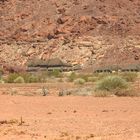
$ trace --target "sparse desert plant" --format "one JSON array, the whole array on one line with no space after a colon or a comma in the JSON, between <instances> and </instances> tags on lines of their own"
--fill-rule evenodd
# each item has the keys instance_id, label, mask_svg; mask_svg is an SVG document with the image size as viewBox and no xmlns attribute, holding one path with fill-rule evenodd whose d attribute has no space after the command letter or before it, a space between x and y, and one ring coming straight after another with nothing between
<instances>
[{"instance_id":1,"label":"sparse desert plant","mask_svg":"<svg viewBox=\"0 0 140 140\"><path fill-rule=\"evenodd\" d=\"M14 83L25 83L25 81L23 77L20 76L18 77L14 80Z\"/></svg>"},{"instance_id":2,"label":"sparse desert plant","mask_svg":"<svg viewBox=\"0 0 140 140\"><path fill-rule=\"evenodd\" d=\"M60 78L59 77L58 82L64 82L62 78Z\"/></svg>"},{"instance_id":3,"label":"sparse desert plant","mask_svg":"<svg viewBox=\"0 0 140 140\"><path fill-rule=\"evenodd\" d=\"M114 75L110 73L98 73L97 72L96 77L98 77L99 80L109 76Z\"/></svg>"},{"instance_id":4,"label":"sparse desert plant","mask_svg":"<svg viewBox=\"0 0 140 140\"><path fill-rule=\"evenodd\" d=\"M138 73L134 72L124 72L126 73L122 73L119 75L127 81L130 82L134 82L138 76Z\"/></svg>"},{"instance_id":5,"label":"sparse desert plant","mask_svg":"<svg viewBox=\"0 0 140 140\"><path fill-rule=\"evenodd\" d=\"M138 93L139 92L132 89L118 89L114 91L114 95L121 97L127 97L127 96L131 97L135 97L140 96L140 94Z\"/></svg>"},{"instance_id":6,"label":"sparse desert plant","mask_svg":"<svg viewBox=\"0 0 140 140\"><path fill-rule=\"evenodd\" d=\"M76 77L79 78L81 78L85 80L87 83L88 81L88 77L91 75L85 74L80 74Z\"/></svg>"},{"instance_id":7,"label":"sparse desert plant","mask_svg":"<svg viewBox=\"0 0 140 140\"><path fill-rule=\"evenodd\" d=\"M0 78L0 83L3 84L5 83L5 81L1 79Z\"/></svg>"},{"instance_id":8,"label":"sparse desert plant","mask_svg":"<svg viewBox=\"0 0 140 140\"><path fill-rule=\"evenodd\" d=\"M68 95L77 96L92 96L93 94L93 88L87 87L80 87L82 88L77 88L67 89L63 89L59 92L59 96L70 96Z\"/></svg>"},{"instance_id":9,"label":"sparse desert plant","mask_svg":"<svg viewBox=\"0 0 140 140\"><path fill-rule=\"evenodd\" d=\"M10 73L6 79L6 82L9 83L14 83L14 81L18 76L19 78L19 74L15 73L11 73L11 75Z\"/></svg>"},{"instance_id":10,"label":"sparse desert plant","mask_svg":"<svg viewBox=\"0 0 140 140\"><path fill-rule=\"evenodd\" d=\"M78 84L81 85L85 84L86 81L84 79L80 78L79 78L75 80L74 79L74 84Z\"/></svg>"},{"instance_id":11,"label":"sparse desert plant","mask_svg":"<svg viewBox=\"0 0 140 140\"><path fill-rule=\"evenodd\" d=\"M50 76L58 78L62 77L62 74L59 69L55 69L52 71L48 72L48 76Z\"/></svg>"},{"instance_id":12,"label":"sparse desert plant","mask_svg":"<svg viewBox=\"0 0 140 140\"><path fill-rule=\"evenodd\" d=\"M98 80L98 77L88 77L88 82L94 82Z\"/></svg>"},{"instance_id":13,"label":"sparse desert plant","mask_svg":"<svg viewBox=\"0 0 140 140\"><path fill-rule=\"evenodd\" d=\"M22 73L18 73L18 74L21 78L22 76L25 82L26 83L30 83L34 82L36 78L33 77L38 77L36 75L29 73L26 72Z\"/></svg>"},{"instance_id":14,"label":"sparse desert plant","mask_svg":"<svg viewBox=\"0 0 140 140\"><path fill-rule=\"evenodd\" d=\"M112 95L111 92L107 91L98 91L94 93L93 96L96 97L108 97Z\"/></svg>"},{"instance_id":15,"label":"sparse desert plant","mask_svg":"<svg viewBox=\"0 0 140 140\"><path fill-rule=\"evenodd\" d=\"M18 120L14 119L10 120L4 120L0 121L1 126L3 124L17 124L18 122Z\"/></svg>"},{"instance_id":16,"label":"sparse desert plant","mask_svg":"<svg viewBox=\"0 0 140 140\"><path fill-rule=\"evenodd\" d=\"M26 73L20 73L19 75L24 78L26 84L27 83L33 83L42 82L42 76L41 78L40 74L36 74Z\"/></svg>"},{"instance_id":17,"label":"sparse desert plant","mask_svg":"<svg viewBox=\"0 0 140 140\"><path fill-rule=\"evenodd\" d=\"M59 91L59 96L68 96L72 94L73 90L69 89L71 90L63 90Z\"/></svg>"},{"instance_id":18,"label":"sparse desert plant","mask_svg":"<svg viewBox=\"0 0 140 140\"><path fill-rule=\"evenodd\" d=\"M46 82L46 80L48 76L49 75L43 75L45 74L41 75L40 73L33 74L24 72L25 73L11 73L8 75L9 76L5 78L5 82L8 83L21 83L23 80L21 80L21 76L24 80L24 82L22 83L33 83L42 82Z\"/></svg>"},{"instance_id":19,"label":"sparse desert plant","mask_svg":"<svg viewBox=\"0 0 140 140\"><path fill-rule=\"evenodd\" d=\"M43 96L47 96L49 92L48 89L49 88L44 87L43 86L42 91Z\"/></svg>"},{"instance_id":20,"label":"sparse desert plant","mask_svg":"<svg viewBox=\"0 0 140 140\"><path fill-rule=\"evenodd\" d=\"M0 66L0 79L1 79L4 72L2 68Z\"/></svg>"},{"instance_id":21,"label":"sparse desert plant","mask_svg":"<svg viewBox=\"0 0 140 140\"><path fill-rule=\"evenodd\" d=\"M37 76L33 75L32 75L28 78L28 82L31 83L35 83L39 82L39 80Z\"/></svg>"},{"instance_id":22,"label":"sparse desert plant","mask_svg":"<svg viewBox=\"0 0 140 140\"><path fill-rule=\"evenodd\" d=\"M94 89L98 90L102 90L109 91L116 89L126 89L128 85L127 81L119 76L112 75L114 76L108 76L100 80L96 83L96 88Z\"/></svg>"},{"instance_id":23,"label":"sparse desert plant","mask_svg":"<svg viewBox=\"0 0 140 140\"><path fill-rule=\"evenodd\" d=\"M16 88L11 88L10 91L10 95L13 95L11 96L16 95L18 94L18 92Z\"/></svg>"},{"instance_id":24,"label":"sparse desert plant","mask_svg":"<svg viewBox=\"0 0 140 140\"><path fill-rule=\"evenodd\" d=\"M33 74L28 73L24 72L26 73L18 73L18 75L24 78L25 83L28 83L28 78Z\"/></svg>"},{"instance_id":25,"label":"sparse desert plant","mask_svg":"<svg viewBox=\"0 0 140 140\"><path fill-rule=\"evenodd\" d=\"M76 73L74 72L72 72L68 78L69 83L70 82L73 82L77 77Z\"/></svg>"},{"instance_id":26,"label":"sparse desert plant","mask_svg":"<svg viewBox=\"0 0 140 140\"><path fill-rule=\"evenodd\" d=\"M38 78L39 78L41 82L46 82L48 77L48 71L43 71L38 73Z\"/></svg>"}]
</instances>

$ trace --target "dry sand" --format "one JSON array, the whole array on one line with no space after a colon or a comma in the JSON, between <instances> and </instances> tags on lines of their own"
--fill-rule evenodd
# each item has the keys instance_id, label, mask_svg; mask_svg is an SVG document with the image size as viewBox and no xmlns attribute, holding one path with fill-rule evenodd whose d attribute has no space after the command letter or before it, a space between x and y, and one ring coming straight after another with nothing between
<instances>
[{"instance_id":1,"label":"dry sand","mask_svg":"<svg viewBox=\"0 0 140 140\"><path fill-rule=\"evenodd\" d=\"M71 97L73 96L65 97L59 97L53 96L41 97L37 96L33 97L18 96L0 95L0 140L140 140L140 98L119 98L115 97L107 98L81 97ZM20 124L21 116L24 122L22 125ZM7 122L3 123L4 120L7 120Z\"/></svg>"}]
</instances>

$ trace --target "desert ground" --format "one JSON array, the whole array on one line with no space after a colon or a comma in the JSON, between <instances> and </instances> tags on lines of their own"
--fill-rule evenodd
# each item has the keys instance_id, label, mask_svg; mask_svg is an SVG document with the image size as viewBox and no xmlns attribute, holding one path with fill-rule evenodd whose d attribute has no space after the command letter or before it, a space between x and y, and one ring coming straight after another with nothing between
<instances>
[{"instance_id":1,"label":"desert ground","mask_svg":"<svg viewBox=\"0 0 140 140\"><path fill-rule=\"evenodd\" d=\"M55 95L51 94L47 96L30 96L3 94L5 90L3 89L9 90L8 89L14 88L18 90L18 92L21 90L27 91L36 90L42 86L42 84L29 84L23 85L5 84L0 86L0 140L139 140L140 138L140 98L138 97L130 98L132 97L106 97L106 98L87 96L69 96L59 97ZM50 84L50 88L55 89L59 88L63 88L67 86L74 86L72 85L66 85L61 83L60 85Z\"/></svg>"}]
</instances>

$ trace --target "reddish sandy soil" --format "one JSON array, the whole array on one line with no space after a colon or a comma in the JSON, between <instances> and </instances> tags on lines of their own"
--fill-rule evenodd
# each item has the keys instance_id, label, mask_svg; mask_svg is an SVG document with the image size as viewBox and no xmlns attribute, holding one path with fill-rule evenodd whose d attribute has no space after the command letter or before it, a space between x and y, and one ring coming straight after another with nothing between
<instances>
[{"instance_id":1,"label":"reddish sandy soil","mask_svg":"<svg viewBox=\"0 0 140 140\"><path fill-rule=\"evenodd\" d=\"M0 95L6 95L8 94L13 95L17 95L32 96L42 96L42 89L44 88L48 90L49 91L49 95L58 95L59 91L61 91L63 89L72 88L77 87L72 83L62 83L55 82L51 83L39 83L23 84L0 84Z\"/></svg>"},{"instance_id":2,"label":"reddish sandy soil","mask_svg":"<svg viewBox=\"0 0 140 140\"><path fill-rule=\"evenodd\" d=\"M107 98L81 97L71 97L73 96L66 97L46 96L48 97L38 96L18 96L0 95L0 140L140 140L140 98L119 98L115 97ZM24 122L26 122L20 125L21 115ZM2 122L3 120L7 120L7 122Z\"/></svg>"}]
</instances>

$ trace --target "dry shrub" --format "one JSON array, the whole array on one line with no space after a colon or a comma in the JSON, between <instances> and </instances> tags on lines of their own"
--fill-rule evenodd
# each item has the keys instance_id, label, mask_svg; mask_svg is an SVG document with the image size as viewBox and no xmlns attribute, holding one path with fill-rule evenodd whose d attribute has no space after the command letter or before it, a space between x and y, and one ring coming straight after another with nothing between
<instances>
[{"instance_id":1,"label":"dry shrub","mask_svg":"<svg viewBox=\"0 0 140 140\"><path fill-rule=\"evenodd\" d=\"M73 82L77 77L76 73L74 72L72 72L68 78L69 83L70 82Z\"/></svg>"},{"instance_id":2,"label":"dry shrub","mask_svg":"<svg viewBox=\"0 0 140 140\"><path fill-rule=\"evenodd\" d=\"M4 84L5 82L2 80L0 80L0 84Z\"/></svg>"},{"instance_id":3,"label":"dry shrub","mask_svg":"<svg viewBox=\"0 0 140 140\"><path fill-rule=\"evenodd\" d=\"M122 90L119 89L115 91L114 90L114 95L118 96L119 97L128 97L126 96L131 97L136 97L140 96L140 93L139 95L138 91L136 91L133 89L120 89Z\"/></svg>"},{"instance_id":4,"label":"dry shrub","mask_svg":"<svg viewBox=\"0 0 140 140\"><path fill-rule=\"evenodd\" d=\"M18 77L14 80L14 83L25 83L25 81L23 77L20 76Z\"/></svg>"},{"instance_id":5,"label":"dry shrub","mask_svg":"<svg viewBox=\"0 0 140 140\"><path fill-rule=\"evenodd\" d=\"M124 72L126 73L121 73L120 76L125 79L125 80L129 82L133 82L137 79L138 75L138 73L134 72Z\"/></svg>"},{"instance_id":6,"label":"dry shrub","mask_svg":"<svg viewBox=\"0 0 140 140\"><path fill-rule=\"evenodd\" d=\"M126 89L128 86L128 84L125 79L124 79L119 76L112 75L114 76L108 76L100 80L96 83L96 88L94 89L98 90L109 91L116 89L119 89L117 88L122 89Z\"/></svg>"},{"instance_id":7,"label":"dry shrub","mask_svg":"<svg viewBox=\"0 0 140 140\"><path fill-rule=\"evenodd\" d=\"M74 84L78 84L81 85L85 84L86 81L84 79L80 78L79 78L75 80L74 79Z\"/></svg>"},{"instance_id":8,"label":"dry shrub","mask_svg":"<svg viewBox=\"0 0 140 140\"><path fill-rule=\"evenodd\" d=\"M108 97L112 95L112 92L106 91L98 91L94 93L93 96L96 97Z\"/></svg>"},{"instance_id":9,"label":"dry shrub","mask_svg":"<svg viewBox=\"0 0 140 140\"><path fill-rule=\"evenodd\" d=\"M33 75L29 76L29 77L27 82L30 83L36 83L40 81L38 77L34 75Z\"/></svg>"},{"instance_id":10,"label":"dry shrub","mask_svg":"<svg viewBox=\"0 0 140 140\"><path fill-rule=\"evenodd\" d=\"M98 77L88 77L88 82L96 82L98 79Z\"/></svg>"},{"instance_id":11,"label":"dry shrub","mask_svg":"<svg viewBox=\"0 0 140 140\"><path fill-rule=\"evenodd\" d=\"M54 69L53 71L49 71L48 74L48 76L53 77L54 77L58 78L63 77L63 76L59 69Z\"/></svg>"},{"instance_id":12,"label":"dry shrub","mask_svg":"<svg viewBox=\"0 0 140 140\"><path fill-rule=\"evenodd\" d=\"M8 83L14 83L14 80L19 77L19 74L15 73L10 73L12 74L9 74L5 81Z\"/></svg>"},{"instance_id":13,"label":"dry shrub","mask_svg":"<svg viewBox=\"0 0 140 140\"><path fill-rule=\"evenodd\" d=\"M10 83L32 83L41 82L40 76L38 75L39 76L28 73L12 73L10 74L9 74L7 78L6 77L5 82Z\"/></svg>"}]
</instances>

